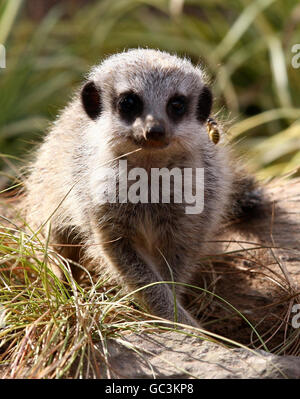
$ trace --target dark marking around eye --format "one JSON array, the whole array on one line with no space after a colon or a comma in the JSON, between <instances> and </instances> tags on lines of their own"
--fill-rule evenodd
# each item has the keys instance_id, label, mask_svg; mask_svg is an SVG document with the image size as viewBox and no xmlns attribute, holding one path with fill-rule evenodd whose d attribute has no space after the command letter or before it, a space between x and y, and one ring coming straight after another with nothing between
<instances>
[{"instance_id":1,"label":"dark marking around eye","mask_svg":"<svg viewBox=\"0 0 300 399\"><path fill-rule=\"evenodd\" d=\"M197 110L197 119L202 122L205 122L209 116L211 111L212 105L212 100L213 102L211 90L206 86L204 86L200 94L198 99Z\"/></svg>"},{"instance_id":2,"label":"dark marking around eye","mask_svg":"<svg viewBox=\"0 0 300 399\"><path fill-rule=\"evenodd\" d=\"M187 110L187 99L185 96L181 95L176 95L171 98L170 99L167 104L167 113L170 118L175 121L179 120L186 114Z\"/></svg>"},{"instance_id":3,"label":"dark marking around eye","mask_svg":"<svg viewBox=\"0 0 300 399\"><path fill-rule=\"evenodd\" d=\"M129 122L133 122L136 118L142 114L143 110L143 102L139 96L136 93L132 92L126 92L128 93L123 93L120 97L117 102L117 108L121 116L125 121Z\"/></svg>"}]
</instances>

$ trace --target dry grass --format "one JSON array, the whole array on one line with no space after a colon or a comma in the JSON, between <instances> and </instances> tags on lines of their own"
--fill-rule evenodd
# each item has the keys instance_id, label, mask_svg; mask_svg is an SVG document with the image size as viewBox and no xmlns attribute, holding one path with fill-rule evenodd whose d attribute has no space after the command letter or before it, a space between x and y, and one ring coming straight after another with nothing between
<instances>
[{"instance_id":1,"label":"dry grass","mask_svg":"<svg viewBox=\"0 0 300 399\"><path fill-rule=\"evenodd\" d=\"M134 293L127 293L104 276L98 276L85 270L84 278L79 285L72 277L68 260L63 258L52 249L47 240L28 235L22 227L22 222L15 211L14 204L6 202L6 216L2 210L0 225L0 295L1 308L0 345L0 371L3 378L101 378L104 368L109 377L109 365L106 349L106 340L119 338L131 332L147 332L173 330L172 325L157 325L158 319L151 316L134 301ZM299 294L292 284L286 271L274 254L274 248L248 242L240 242L238 250L225 250L224 255L206 261L199 280L201 288L195 289L189 297L189 308L199 316L206 331L190 329L189 334L196 335L201 339L207 339L229 348L239 346L250 350L259 348L279 354L300 355L299 331L290 326L292 304L299 301ZM63 269L67 283L62 283L51 271L51 263ZM259 250L269 254L269 262L262 261ZM235 296L227 294L235 291ZM240 289L233 290L233 285Z\"/></svg>"}]
</instances>

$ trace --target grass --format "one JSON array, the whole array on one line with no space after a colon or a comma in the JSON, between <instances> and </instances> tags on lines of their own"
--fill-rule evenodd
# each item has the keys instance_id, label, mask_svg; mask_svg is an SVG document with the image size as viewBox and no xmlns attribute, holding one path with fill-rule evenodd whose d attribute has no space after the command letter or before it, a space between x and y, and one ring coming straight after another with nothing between
<instances>
[{"instance_id":1,"label":"grass","mask_svg":"<svg viewBox=\"0 0 300 399\"><path fill-rule=\"evenodd\" d=\"M170 324L163 325L161 320L150 315L139 304L135 304L135 292L127 292L117 286L106 276L100 276L85 269L84 277L79 285L72 277L69 262L52 249L48 240L36 235L26 233L24 222L20 218L14 204L6 200L6 214L15 216L1 216L0 229L0 299L1 306L0 345L0 372L4 378L102 378L111 376L107 354L108 340L114 340L122 345L129 345L124 339L128 333L157 333L175 330ZM193 328L178 331L211 342L229 349L238 347L246 349L259 356L253 349L263 349L274 353L300 355L299 332L289 327L291 315L291 304L297 301L297 293L290 284L284 270L278 273L272 264L262 266L253 254L258 249L273 250L254 243L240 243L241 250L225 251L221 262L223 269L219 269L206 262L211 268L202 272L203 288L195 290L191 297L190 307L194 314L200 313L205 331ZM268 318L270 310L275 317L267 329L261 326L264 320L256 317L250 322L249 316L216 293L217 276L231 272L226 265L226 258L230 263L233 255L252 262L252 272L255 277L261 275L272 282L272 287L280 290L279 305L275 300L262 311ZM238 322L247 327L247 335L240 341L229 335L217 333L218 327ZM65 284L53 274L51 266L55 264L65 275ZM139 349L133 345L131 349L143 356ZM243 249L244 244L251 245L250 249ZM263 310L253 308L254 313ZM242 273L237 269L234 273ZM277 305L281 306L278 313Z\"/></svg>"},{"instance_id":2,"label":"grass","mask_svg":"<svg viewBox=\"0 0 300 399\"><path fill-rule=\"evenodd\" d=\"M0 119L0 147L2 152L23 157L25 151L32 147L32 140L38 141L48 125L49 121L54 119L59 109L66 104L72 92L92 65L108 54L131 47L144 46L158 48L190 57L193 62L202 64L206 68L212 84L215 97L215 109L226 126L230 126L228 133L235 144L238 153L249 160L249 167L263 179L285 174L299 165L299 95L300 88L299 69L292 68L292 46L300 41L299 4L293 0L231 0L225 3L218 0L201 2L194 0L179 1L159 0L103 0L74 10L69 18L64 18L64 6L53 8L38 24L26 18L22 10L23 0L11 2L4 0L0 10L0 41L7 47L7 68L0 71L1 110ZM264 147L272 149L274 156L265 157Z\"/></svg>"},{"instance_id":3,"label":"grass","mask_svg":"<svg viewBox=\"0 0 300 399\"><path fill-rule=\"evenodd\" d=\"M83 363L88 357L88 371L93 376L100 376L95 359L96 353L95 340L102 341L110 336L119 335L124 329L128 331L135 328L138 313L129 305L130 299L122 299L120 292L113 287L104 289L105 281L100 280L95 282L91 281L87 288L78 285L71 276L68 261L60 257L37 239L33 239L16 228L6 227L1 230L1 242L0 246L2 257L0 269L1 291L1 306L5 311L0 332L1 342L1 364L9 364L9 372L7 376L11 378L58 378L66 375L73 366L75 361L80 360L74 371L74 378L84 376ZM52 272L50 268L50 263L54 263L63 269L67 283L63 284ZM87 281L91 276L86 272ZM103 353L97 356L103 357Z\"/></svg>"},{"instance_id":4,"label":"grass","mask_svg":"<svg viewBox=\"0 0 300 399\"><path fill-rule=\"evenodd\" d=\"M300 71L291 67L291 46L300 42L299 2L290 0L230 0L225 4L220 0L188 1L146 0L103 0L81 8L65 19L63 7L53 8L38 24L25 17L23 0L3 0L0 7L0 42L7 48L7 68L0 70L0 140L1 174L6 180L18 176L19 166L24 164L24 156L33 143L40 140L48 126L90 67L106 55L127 48L141 46L158 48L190 57L193 62L204 64L211 81L215 97L215 110L225 126L237 153L242 155L259 179L265 180L295 171L294 175L300 175L300 113L299 109ZM145 331L163 331L162 327L155 326L154 319L134 303L134 296L126 294L103 277L99 279L86 271L83 285L79 285L72 279L67 261L55 253L49 244L37 236L29 237L20 226L21 222L13 209L7 221L0 222L0 364L5 376L12 378L28 378L99 377L106 371L98 366L107 364L106 339L118 339L121 343L123 334ZM299 355L299 332L290 328L291 305L298 294L289 286L282 269L276 276L272 271L272 265L262 264L242 248L238 255L253 262L253 274L270 280L279 290L280 313L276 312L276 303L270 305L273 321L269 329L263 328L264 318L249 321L246 314L229 304L216 294L216 285L220 276L229 272L211 267L203 279L203 289L191 298L191 310L202 315L204 326L212 330L221 325L240 322L248 325L249 339L247 343L221 334L189 332L228 347L266 348L274 353ZM68 283L63 285L53 274L49 266L54 262L63 269ZM244 273L238 269L233 273Z\"/></svg>"}]
</instances>

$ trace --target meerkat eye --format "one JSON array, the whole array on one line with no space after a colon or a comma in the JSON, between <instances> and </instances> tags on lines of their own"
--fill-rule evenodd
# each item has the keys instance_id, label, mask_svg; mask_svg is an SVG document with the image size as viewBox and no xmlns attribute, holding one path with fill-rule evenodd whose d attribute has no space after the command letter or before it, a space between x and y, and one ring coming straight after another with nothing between
<instances>
[{"instance_id":1,"label":"meerkat eye","mask_svg":"<svg viewBox=\"0 0 300 399\"><path fill-rule=\"evenodd\" d=\"M180 118L186 113L187 109L187 100L185 96L173 96L169 101L167 105L167 112L170 117L170 118L175 119L175 120Z\"/></svg>"},{"instance_id":2,"label":"meerkat eye","mask_svg":"<svg viewBox=\"0 0 300 399\"><path fill-rule=\"evenodd\" d=\"M120 114L123 118L124 119L129 122L133 121L135 118L142 114L143 108L143 103L141 99L137 94L131 92L129 93L122 94L118 102L117 106Z\"/></svg>"}]
</instances>

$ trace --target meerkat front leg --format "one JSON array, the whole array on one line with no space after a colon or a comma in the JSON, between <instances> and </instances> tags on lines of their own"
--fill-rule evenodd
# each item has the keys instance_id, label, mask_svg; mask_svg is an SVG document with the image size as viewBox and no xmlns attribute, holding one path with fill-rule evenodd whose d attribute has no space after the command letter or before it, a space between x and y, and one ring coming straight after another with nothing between
<instances>
[{"instance_id":1,"label":"meerkat front leg","mask_svg":"<svg viewBox=\"0 0 300 399\"><path fill-rule=\"evenodd\" d=\"M129 239L123 238L114 242L113 236L109 239L106 233L104 241L110 241L109 245L104 247L104 255L108 261L120 274L128 286L133 289L142 288L150 284L154 284L141 290L138 294L150 311L152 313L157 316L171 321L194 326L199 327L197 322L182 306L179 301L174 305L174 297L171 286L166 283L160 283L163 279L151 264L144 261L134 248Z\"/></svg>"}]
</instances>

